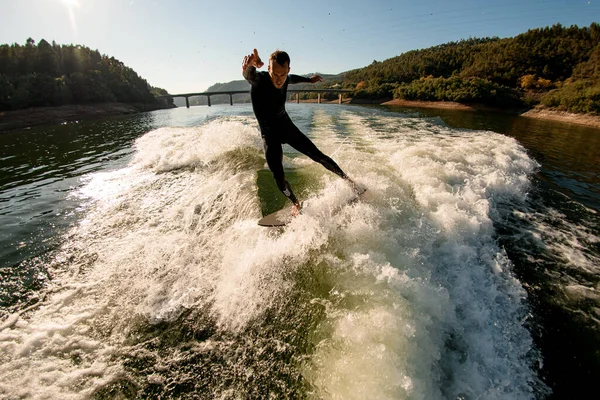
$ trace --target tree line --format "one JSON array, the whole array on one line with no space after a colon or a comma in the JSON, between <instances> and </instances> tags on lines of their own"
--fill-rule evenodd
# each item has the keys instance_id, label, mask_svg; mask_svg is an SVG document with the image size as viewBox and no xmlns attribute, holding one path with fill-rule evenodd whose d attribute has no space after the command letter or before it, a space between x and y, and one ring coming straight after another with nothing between
<instances>
[{"instance_id":1,"label":"tree line","mask_svg":"<svg viewBox=\"0 0 600 400\"><path fill-rule=\"evenodd\" d=\"M393 98L411 100L440 101L454 101L464 103L477 103L500 107L528 107L540 104L572 112L600 114L600 24L594 23L587 27L564 27L559 24L549 27L530 30L513 38L473 38L408 52L382 62L374 61L371 65L345 73L341 83L346 88L355 89L354 98Z\"/></svg>"},{"instance_id":2,"label":"tree line","mask_svg":"<svg viewBox=\"0 0 600 400\"><path fill-rule=\"evenodd\" d=\"M17 110L31 107L116 102L132 104L142 109L154 109L172 105L165 102L157 100L155 96L168 94L166 90L152 87L132 69L113 57L109 57L87 47L79 45L59 45L54 42L50 43L43 39L38 43L29 37L24 45L14 44L10 45L6 44L0 45L0 110Z\"/></svg>"}]
</instances>

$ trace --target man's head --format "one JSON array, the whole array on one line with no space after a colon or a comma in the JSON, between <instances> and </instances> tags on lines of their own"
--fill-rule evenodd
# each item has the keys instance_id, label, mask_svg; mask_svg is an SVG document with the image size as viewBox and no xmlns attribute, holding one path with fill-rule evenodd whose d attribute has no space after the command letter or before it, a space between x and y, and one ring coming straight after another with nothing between
<instances>
[{"instance_id":1,"label":"man's head","mask_svg":"<svg viewBox=\"0 0 600 400\"><path fill-rule=\"evenodd\" d=\"M290 70L290 59L288 54L283 51L277 50L270 55L269 62L268 71L272 81L273 85L277 88L281 88L284 84L287 78L288 74Z\"/></svg>"}]
</instances>

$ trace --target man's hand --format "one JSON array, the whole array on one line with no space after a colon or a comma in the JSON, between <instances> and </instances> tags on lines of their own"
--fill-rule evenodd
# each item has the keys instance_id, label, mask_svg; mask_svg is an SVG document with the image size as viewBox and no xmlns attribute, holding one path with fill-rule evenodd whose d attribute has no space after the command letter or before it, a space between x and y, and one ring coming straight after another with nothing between
<instances>
[{"instance_id":1,"label":"man's hand","mask_svg":"<svg viewBox=\"0 0 600 400\"><path fill-rule=\"evenodd\" d=\"M243 60L242 67L242 71L245 71L249 66L253 66L257 68L261 68L264 64L261 60L258 54L257 49L254 49L252 54L245 56Z\"/></svg>"},{"instance_id":2,"label":"man's hand","mask_svg":"<svg viewBox=\"0 0 600 400\"><path fill-rule=\"evenodd\" d=\"M322 77L318 75L313 75L315 76L310 77L311 83L314 83L312 84L323 81L323 79Z\"/></svg>"}]
</instances>

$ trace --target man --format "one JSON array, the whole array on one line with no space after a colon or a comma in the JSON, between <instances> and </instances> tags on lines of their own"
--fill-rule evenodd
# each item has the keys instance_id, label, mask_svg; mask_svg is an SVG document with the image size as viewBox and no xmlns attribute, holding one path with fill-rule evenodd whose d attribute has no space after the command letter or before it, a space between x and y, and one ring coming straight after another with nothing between
<instances>
[{"instance_id":1,"label":"man","mask_svg":"<svg viewBox=\"0 0 600 400\"><path fill-rule=\"evenodd\" d=\"M290 69L290 57L285 51L275 51L269 58L268 72L258 72L256 68L260 68L265 64L261 61L256 48L253 53L245 57L242 64L242 73L244 77L251 85L251 97L253 109L259 124L262 137L267 165L272 172L277 185L284 195L292 201L293 205L292 214L296 215L300 210L301 206L285 177L282 162L283 157L282 144L286 143L349 182L354 190L358 191L356 185L340 168L332 159L321 152L308 137L303 134L292 122L285 109L285 103L287 99L287 85L303 82L315 83L322 81L322 77L318 75L307 78L289 73Z\"/></svg>"}]
</instances>

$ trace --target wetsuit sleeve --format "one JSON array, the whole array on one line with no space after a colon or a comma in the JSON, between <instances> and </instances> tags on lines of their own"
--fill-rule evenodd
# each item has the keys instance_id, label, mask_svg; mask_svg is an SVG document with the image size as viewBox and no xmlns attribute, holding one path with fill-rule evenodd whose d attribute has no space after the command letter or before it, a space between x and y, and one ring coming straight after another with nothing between
<instances>
[{"instance_id":1,"label":"wetsuit sleeve","mask_svg":"<svg viewBox=\"0 0 600 400\"><path fill-rule=\"evenodd\" d=\"M243 75L246 80L250 83L252 84L256 84L258 83L260 79L260 75L256 72L256 67L252 66L248 66L244 72L243 70Z\"/></svg>"},{"instance_id":2,"label":"wetsuit sleeve","mask_svg":"<svg viewBox=\"0 0 600 400\"><path fill-rule=\"evenodd\" d=\"M306 77L301 76L292 74L289 75L290 80L289 84L304 83L310 83L311 81L311 79Z\"/></svg>"}]
</instances>

